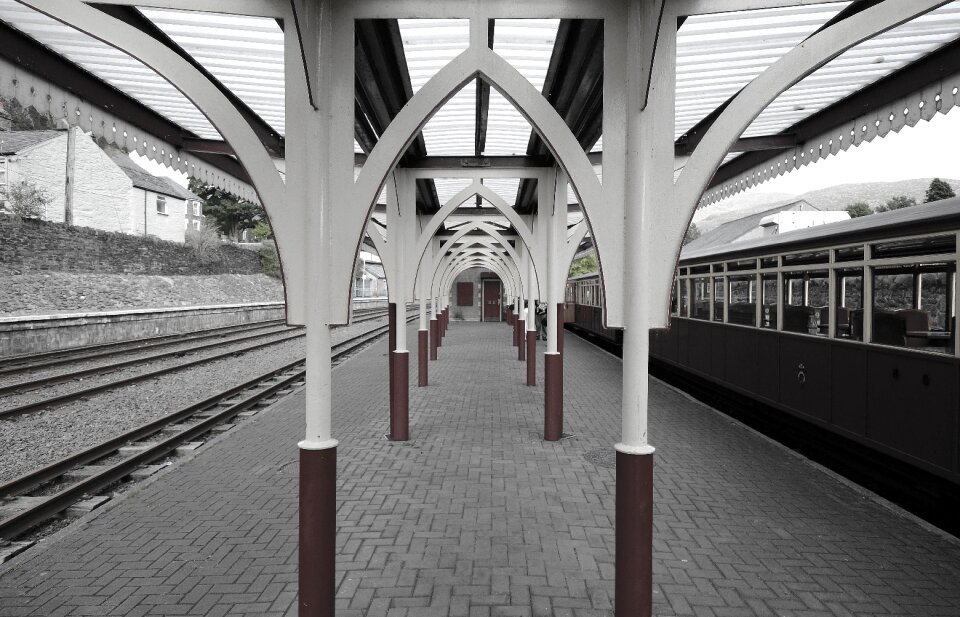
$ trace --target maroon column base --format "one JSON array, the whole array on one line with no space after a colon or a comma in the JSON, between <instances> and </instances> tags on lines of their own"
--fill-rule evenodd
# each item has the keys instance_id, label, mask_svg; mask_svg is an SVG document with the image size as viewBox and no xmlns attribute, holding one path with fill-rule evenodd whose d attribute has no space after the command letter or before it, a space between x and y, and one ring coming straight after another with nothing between
<instances>
[{"instance_id":1,"label":"maroon column base","mask_svg":"<svg viewBox=\"0 0 960 617\"><path fill-rule=\"evenodd\" d=\"M391 393L394 385L394 369L392 355L396 348L397 323L396 322L396 303L388 303L388 364L389 388Z\"/></svg>"},{"instance_id":2,"label":"maroon column base","mask_svg":"<svg viewBox=\"0 0 960 617\"><path fill-rule=\"evenodd\" d=\"M545 382L544 389L545 397L544 420L544 440L549 441L557 441L561 439L563 427L563 358L561 354L555 353L547 353L544 357L544 372Z\"/></svg>"},{"instance_id":3,"label":"maroon column base","mask_svg":"<svg viewBox=\"0 0 960 617\"><path fill-rule=\"evenodd\" d=\"M505 313L505 321L508 326L512 326L513 324L513 315L511 310L507 309Z\"/></svg>"},{"instance_id":4,"label":"maroon column base","mask_svg":"<svg viewBox=\"0 0 960 617\"><path fill-rule=\"evenodd\" d=\"M437 318L432 318L430 322L430 359L435 361L438 357L438 353L437 349L439 345L439 324Z\"/></svg>"},{"instance_id":5,"label":"maroon column base","mask_svg":"<svg viewBox=\"0 0 960 617\"><path fill-rule=\"evenodd\" d=\"M526 359L527 363L526 382L526 386L536 386L536 332L532 331L526 331Z\"/></svg>"},{"instance_id":6,"label":"maroon column base","mask_svg":"<svg viewBox=\"0 0 960 617\"><path fill-rule=\"evenodd\" d=\"M428 385L428 360L429 336L427 330L419 330L418 335L418 386L422 387Z\"/></svg>"},{"instance_id":7,"label":"maroon column base","mask_svg":"<svg viewBox=\"0 0 960 617\"><path fill-rule=\"evenodd\" d=\"M392 352L394 372L394 384L391 389L390 412L390 440L395 441L407 441L409 437L408 423L409 379L409 352Z\"/></svg>"},{"instance_id":8,"label":"maroon column base","mask_svg":"<svg viewBox=\"0 0 960 617\"><path fill-rule=\"evenodd\" d=\"M441 322L442 326L442 334L444 337L446 333L449 326L449 308L445 308L442 313L442 318Z\"/></svg>"},{"instance_id":9,"label":"maroon column base","mask_svg":"<svg viewBox=\"0 0 960 617\"><path fill-rule=\"evenodd\" d=\"M524 344L525 326L525 320L519 318L518 323L517 343L518 351L518 360L521 361L525 360L526 345Z\"/></svg>"},{"instance_id":10,"label":"maroon column base","mask_svg":"<svg viewBox=\"0 0 960 617\"><path fill-rule=\"evenodd\" d=\"M519 345L519 317L515 316L513 322L513 336L512 345L516 347Z\"/></svg>"},{"instance_id":11,"label":"maroon column base","mask_svg":"<svg viewBox=\"0 0 960 617\"><path fill-rule=\"evenodd\" d=\"M337 449L333 447L321 450L300 449L299 520L299 588L298 617L335 617L336 493L336 459Z\"/></svg>"},{"instance_id":12,"label":"maroon column base","mask_svg":"<svg viewBox=\"0 0 960 617\"><path fill-rule=\"evenodd\" d=\"M564 330L565 303L558 303L557 316L557 351L562 356L563 352Z\"/></svg>"},{"instance_id":13,"label":"maroon column base","mask_svg":"<svg viewBox=\"0 0 960 617\"><path fill-rule=\"evenodd\" d=\"M620 617L650 617L652 612L652 518L653 454L628 454L618 451L616 455L616 500L615 539L616 545L615 568L615 616Z\"/></svg>"}]
</instances>

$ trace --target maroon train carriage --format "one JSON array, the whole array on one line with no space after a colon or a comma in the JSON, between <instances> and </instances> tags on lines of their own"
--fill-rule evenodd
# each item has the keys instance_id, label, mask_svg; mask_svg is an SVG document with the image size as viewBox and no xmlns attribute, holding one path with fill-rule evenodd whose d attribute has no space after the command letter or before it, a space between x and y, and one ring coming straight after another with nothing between
<instances>
[{"instance_id":1,"label":"maroon train carriage","mask_svg":"<svg viewBox=\"0 0 960 617\"><path fill-rule=\"evenodd\" d=\"M960 197L709 249L682 252L673 293L671 328L651 332L651 370L761 430L772 429L776 437L831 467L837 458L841 472L896 501L898 490L912 491L899 502L956 534L960 529L960 409L960 347L956 328L957 270L960 229ZM575 313L572 328L618 345L622 333L601 327L598 276L588 275L568 281L567 298Z\"/></svg>"}]
</instances>

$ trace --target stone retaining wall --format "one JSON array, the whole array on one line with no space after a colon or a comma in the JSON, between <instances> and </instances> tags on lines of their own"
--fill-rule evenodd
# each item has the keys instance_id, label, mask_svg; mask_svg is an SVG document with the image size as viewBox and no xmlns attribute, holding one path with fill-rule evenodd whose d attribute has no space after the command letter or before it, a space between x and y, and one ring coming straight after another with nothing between
<instances>
[{"instance_id":1,"label":"stone retaining wall","mask_svg":"<svg viewBox=\"0 0 960 617\"><path fill-rule=\"evenodd\" d=\"M87 345L139 339L285 318L284 302L270 302L200 307L147 309L61 315L27 316L0 318L0 358L33 354Z\"/></svg>"}]
</instances>

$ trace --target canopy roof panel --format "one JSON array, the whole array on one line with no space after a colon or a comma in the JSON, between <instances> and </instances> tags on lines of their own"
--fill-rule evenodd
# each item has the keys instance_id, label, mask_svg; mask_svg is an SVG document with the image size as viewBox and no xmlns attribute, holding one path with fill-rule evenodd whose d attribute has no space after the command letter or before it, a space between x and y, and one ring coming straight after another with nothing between
<instances>
[{"instance_id":1,"label":"canopy roof panel","mask_svg":"<svg viewBox=\"0 0 960 617\"><path fill-rule=\"evenodd\" d=\"M64 25L13 0L0 0L0 19L60 55L83 68L124 93L189 131L203 138L220 139L219 134L198 109L178 91L154 71L135 59L73 28Z\"/></svg>"},{"instance_id":2,"label":"canopy roof panel","mask_svg":"<svg viewBox=\"0 0 960 617\"><path fill-rule=\"evenodd\" d=\"M685 19L678 32L675 133L678 151L694 143L722 106L744 86L785 53L822 28L870 3L835 2L694 16ZM166 9L135 9L115 6L103 8L191 59L248 109L248 117L282 136L285 129L282 25L271 19ZM807 122L842 122L836 107L884 78L908 72L912 63L956 46L960 29L960 0L855 46L782 94L745 132L744 138L787 137ZM490 45L545 95L587 150L601 151L603 22L587 20L498 19L491 23ZM358 21L358 54L386 51L388 55L365 55L373 75L357 76L366 88L383 89L362 107L358 88L357 151L368 151L404 103L449 61L468 47L469 21L448 19ZM7 32L18 31L127 96L181 127L183 136L219 140L218 132L183 95L141 62L12 0L0 0L0 17ZM401 164L414 165L424 158L546 154L524 118L497 92L472 80L423 127L422 142L415 142ZM537 207L532 181L487 181L522 213ZM785 146L727 156L715 183L781 153ZM430 211L460 190L455 181L418 182L418 204ZM960 72L956 54L945 58L940 71ZM229 146L222 146L220 157L229 163ZM282 153L282 138L272 145L273 152ZM0 49L0 56L15 62L16 58Z\"/></svg>"},{"instance_id":3,"label":"canopy roof panel","mask_svg":"<svg viewBox=\"0 0 960 617\"><path fill-rule=\"evenodd\" d=\"M265 18L144 8L140 11L161 30L201 64L278 132L284 134L284 81L283 32L276 20Z\"/></svg>"}]
</instances>

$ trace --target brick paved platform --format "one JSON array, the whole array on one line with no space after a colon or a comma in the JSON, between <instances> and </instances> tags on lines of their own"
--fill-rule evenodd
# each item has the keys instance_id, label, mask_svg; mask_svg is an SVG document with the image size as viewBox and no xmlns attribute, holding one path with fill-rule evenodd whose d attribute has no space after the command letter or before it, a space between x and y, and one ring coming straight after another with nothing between
<instances>
[{"instance_id":1,"label":"brick paved platform","mask_svg":"<svg viewBox=\"0 0 960 617\"><path fill-rule=\"evenodd\" d=\"M528 388L505 325L453 323L431 370L431 387L418 389L411 370L411 443L392 443L381 439L388 426L385 343L380 343L334 370L335 432L339 440L338 615L358 616L613 615L613 450L619 427L620 362L568 334L566 348L566 431L575 435L558 443L541 442L542 387ZM651 438L656 454L654 599L656 615L816 617L820 616L960 616L960 546L883 506L737 424L655 381L651 386ZM297 440L301 437L303 397L295 396L201 449L192 457L0 569L0 615L294 615L296 587Z\"/></svg>"}]
</instances>

